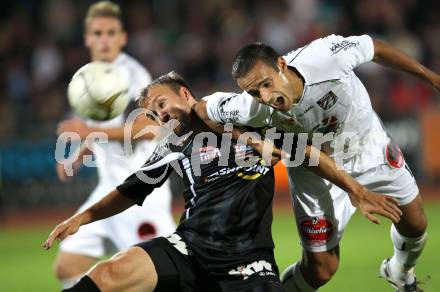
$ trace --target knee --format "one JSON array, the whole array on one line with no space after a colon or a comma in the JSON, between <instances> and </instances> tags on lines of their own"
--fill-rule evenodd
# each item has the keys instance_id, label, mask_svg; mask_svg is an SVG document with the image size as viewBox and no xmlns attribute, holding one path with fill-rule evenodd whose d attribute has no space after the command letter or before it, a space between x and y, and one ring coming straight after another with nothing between
<instances>
[{"instance_id":1,"label":"knee","mask_svg":"<svg viewBox=\"0 0 440 292\"><path fill-rule=\"evenodd\" d=\"M419 237L425 234L428 226L428 223L426 217L423 217L423 219L421 223L417 226L416 227L414 233L415 233L415 237Z\"/></svg>"},{"instance_id":2,"label":"knee","mask_svg":"<svg viewBox=\"0 0 440 292\"><path fill-rule=\"evenodd\" d=\"M74 274L70 268L62 262L58 261L56 261L53 268L53 271L56 277L60 280L62 280L70 278L77 276L78 275L74 275Z\"/></svg>"},{"instance_id":3,"label":"knee","mask_svg":"<svg viewBox=\"0 0 440 292\"><path fill-rule=\"evenodd\" d=\"M426 232L428 225L428 221L425 215L423 214L421 222L419 225L418 230L417 230L419 234L419 236L421 236Z\"/></svg>"},{"instance_id":4,"label":"knee","mask_svg":"<svg viewBox=\"0 0 440 292\"><path fill-rule=\"evenodd\" d=\"M339 263L339 261L326 261L328 262L315 263L311 264L310 267L307 268L305 272L309 273L309 277L305 277L310 279L312 283L310 283L312 287L318 288L322 286L323 286L330 281L333 276L337 271Z\"/></svg>"},{"instance_id":5,"label":"knee","mask_svg":"<svg viewBox=\"0 0 440 292\"><path fill-rule=\"evenodd\" d=\"M96 285L103 291L107 291L111 289L118 280L118 273L114 263L111 259L97 263L95 266L88 274L90 278L92 278Z\"/></svg>"},{"instance_id":6,"label":"knee","mask_svg":"<svg viewBox=\"0 0 440 292\"><path fill-rule=\"evenodd\" d=\"M411 229L412 232L411 237L419 237L423 235L426 231L428 226L428 221L426 216L424 212L420 212L420 215L418 216L418 220L411 220L410 224L409 224L412 230Z\"/></svg>"},{"instance_id":7,"label":"knee","mask_svg":"<svg viewBox=\"0 0 440 292\"><path fill-rule=\"evenodd\" d=\"M323 265L316 268L316 284L320 287L328 283L336 272L338 267L338 265L330 264L326 264L328 265Z\"/></svg>"},{"instance_id":8,"label":"knee","mask_svg":"<svg viewBox=\"0 0 440 292\"><path fill-rule=\"evenodd\" d=\"M403 221L405 222L400 222L393 226L396 228L397 232L403 236L412 238L416 238L424 235L426 231L428 226L428 222L426 216L423 215L418 218L418 220L414 220L411 222Z\"/></svg>"}]
</instances>

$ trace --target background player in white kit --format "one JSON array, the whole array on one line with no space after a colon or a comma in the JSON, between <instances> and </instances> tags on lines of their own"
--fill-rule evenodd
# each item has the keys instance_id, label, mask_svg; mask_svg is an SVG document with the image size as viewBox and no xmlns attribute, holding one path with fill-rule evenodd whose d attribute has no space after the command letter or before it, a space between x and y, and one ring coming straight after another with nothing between
<instances>
[{"instance_id":1,"label":"background player in white kit","mask_svg":"<svg viewBox=\"0 0 440 292\"><path fill-rule=\"evenodd\" d=\"M399 291L421 291L415 279L414 266L425 245L427 223L417 185L398 147L388 136L373 109L366 89L352 70L364 62L372 61L411 73L431 83L436 89L440 89L440 76L394 48L367 35L344 38L332 35L313 42L282 57L270 47L262 44L253 44L240 49L233 64L233 77L246 93L207 99L206 107L207 113L211 120L255 127L274 126L287 132L330 134L330 140L322 145L322 149L341 163L345 170L371 191L393 196L398 200L403 214L400 221L391 226L391 236L394 246L394 254L391 259L383 260L379 274L386 279ZM339 242L346 225L355 210L345 191L301 167L288 168L295 214L304 252L302 261L295 263L284 272L282 278L286 291L314 291L329 281L336 271L339 263ZM348 151L337 151L335 135L352 134ZM378 222L376 218L366 215L371 221Z\"/></svg>"},{"instance_id":2,"label":"background player in white kit","mask_svg":"<svg viewBox=\"0 0 440 292\"><path fill-rule=\"evenodd\" d=\"M125 249L138 242L158 236L167 235L175 230L175 225L171 212L171 192L169 183L165 183L162 187L154 191L141 207L134 207L116 216L81 227L79 232L65 240L61 245L55 264L55 273L66 289L76 283L89 268L95 263L98 258L117 250ZM140 166L151 154L156 146L151 133L147 133L136 142L133 155L124 155L124 114L105 122L83 121L76 118L61 122L58 129L58 134L65 132L77 132L83 140L92 132L104 132L108 138L108 143L99 143L93 142L90 150L86 147L82 147L78 159L72 164L75 174L81 166L83 156L93 151L96 158L99 179L98 184L88 199L79 209L83 210L98 201L117 185L123 182L126 177ZM89 8L85 22L85 45L89 49L92 60L110 62L121 68L128 77L130 84L130 95L133 99L139 95L142 88L151 82L151 77L144 67L131 57L121 51L127 40L127 35L123 28L119 6L109 1L100 1ZM143 115L138 115L131 126L133 136L146 126L152 125L151 121ZM69 179L64 170L64 164L57 164L57 171L59 178L64 181ZM108 241L117 249L108 250Z\"/></svg>"}]
</instances>

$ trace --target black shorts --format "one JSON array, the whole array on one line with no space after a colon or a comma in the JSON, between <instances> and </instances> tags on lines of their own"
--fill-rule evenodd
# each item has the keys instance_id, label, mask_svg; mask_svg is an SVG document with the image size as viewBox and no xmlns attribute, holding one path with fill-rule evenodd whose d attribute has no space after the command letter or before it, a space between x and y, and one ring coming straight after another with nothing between
<instances>
[{"instance_id":1,"label":"black shorts","mask_svg":"<svg viewBox=\"0 0 440 292\"><path fill-rule=\"evenodd\" d=\"M167 238L161 237L148 241L136 244L147 252L153 261L158 277L158 281L155 292L171 292L178 291L187 292L191 291L198 292L227 292L283 292L281 283L278 277L278 271L275 263L264 260L249 262L244 261L241 265L234 268L214 272L206 270L193 253L179 237L174 234Z\"/></svg>"}]
</instances>

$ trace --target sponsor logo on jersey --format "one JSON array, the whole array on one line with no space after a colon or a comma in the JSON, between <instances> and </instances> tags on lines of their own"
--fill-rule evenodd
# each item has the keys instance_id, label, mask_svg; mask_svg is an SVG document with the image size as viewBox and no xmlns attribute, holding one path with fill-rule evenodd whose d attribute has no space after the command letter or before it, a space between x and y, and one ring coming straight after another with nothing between
<instances>
[{"instance_id":1,"label":"sponsor logo on jersey","mask_svg":"<svg viewBox=\"0 0 440 292\"><path fill-rule=\"evenodd\" d=\"M222 111L222 115L225 120L235 120L236 118L239 114L239 110L233 110L229 111Z\"/></svg>"},{"instance_id":2,"label":"sponsor logo on jersey","mask_svg":"<svg viewBox=\"0 0 440 292\"><path fill-rule=\"evenodd\" d=\"M330 91L319 100L318 99L317 103L323 110L327 110L331 108L334 104L335 105L338 99L338 97L331 91Z\"/></svg>"},{"instance_id":3,"label":"sponsor logo on jersey","mask_svg":"<svg viewBox=\"0 0 440 292\"><path fill-rule=\"evenodd\" d=\"M247 167L241 166L231 167L233 168L227 167L223 168L211 174L204 178L205 183L214 181L222 177L226 176L230 176L234 174L243 179L248 180L254 180L258 178L262 175L264 175L269 171L269 167L265 166L264 160L260 158L256 164Z\"/></svg>"},{"instance_id":4,"label":"sponsor logo on jersey","mask_svg":"<svg viewBox=\"0 0 440 292\"><path fill-rule=\"evenodd\" d=\"M267 276L276 276L273 270L272 265L271 263L264 260L258 260L260 261L255 261L247 265L242 265L236 268L229 271L228 273L229 275L238 276L242 276L244 281L245 280L254 275L257 275L262 277Z\"/></svg>"},{"instance_id":5,"label":"sponsor logo on jersey","mask_svg":"<svg viewBox=\"0 0 440 292\"><path fill-rule=\"evenodd\" d=\"M222 117L226 122L232 122L236 120L239 114L239 110L237 109L229 111L225 111L224 108L226 103L236 96L237 95L232 95L234 96L230 96L221 101L219 105L219 109Z\"/></svg>"},{"instance_id":6,"label":"sponsor logo on jersey","mask_svg":"<svg viewBox=\"0 0 440 292\"><path fill-rule=\"evenodd\" d=\"M394 168L401 168L405 166L405 162L403 154L401 150L397 144L393 141L391 139L391 142L387 145L385 150L386 156L387 161L390 166Z\"/></svg>"},{"instance_id":7,"label":"sponsor logo on jersey","mask_svg":"<svg viewBox=\"0 0 440 292\"><path fill-rule=\"evenodd\" d=\"M221 156L221 153L219 149L215 147L211 146L208 146L200 148L200 157L201 161L213 160L214 159Z\"/></svg>"},{"instance_id":8,"label":"sponsor logo on jersey","mask_svg":"<svg viewBox=\"0 0 440 292\"><path fill-rule=\"evenodd\" d=\"M331 52L332 50L332 55L334 55L338 53L338 52L342 50L346 51L348 49L352 47L358 46L359 44L359 42L351 42L347 40L343 40L342 42L334 44L330 47Z\"/></svg>"},{"instance_id":9,"label":"sponsor logo on jersey","mask_svg":"<svg viewBox=\"0 0 440 292\"><path fill-rule=\"evenodd\" d=\"M300 232L301 236L311 247L315 247L325 245L329 240L333 236L334 230L332 222L328 219L323 216L319 217L306 218L300 221Z\"/></svg>"},{"instance_id":10,"label":"sponsor logo on jersey","mask_svg":"<svg viewBox=\"0 0 440 292\"><path fill-rule=\"evenodd\" d=\"M170 235L165 238L173 245L173 247L181 253L185 255L190 255L192 254L191 250L188 249L186 244L181 237L177 234L174 233Z\"/></svg>"}]
</instances>

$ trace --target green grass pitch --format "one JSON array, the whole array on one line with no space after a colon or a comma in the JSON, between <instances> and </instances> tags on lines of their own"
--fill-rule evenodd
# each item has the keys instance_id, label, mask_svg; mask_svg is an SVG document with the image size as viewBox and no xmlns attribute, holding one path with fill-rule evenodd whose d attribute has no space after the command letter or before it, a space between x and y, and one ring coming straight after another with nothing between
<instances>
[{"instance_id":1,"label":"green grass pitch","mask_svg":"<svg viewBox=\"0 0 440 292\"><path fill-rule=\"evenodd\" d=\"M378 291L393 291L384 280L377 278L380 261L392 254L392 247L389 235L389 222L382 218L382 225L375 225L356 214L350 222L341 243L341 261L339 269L336 275L328 285L319 291L335 291L339 292L352 291L363 292ZM0 229L0 290L11 292L36 291L60 291L59 286L52 273L52 263L56 249L49 251L42 250L41 246L51 227L44 227L31 227L14 230L10 227L6 229ZM439 267L440 257L438 250L440 246L440 203L431 203L426 204L426 211L430 224L428 231L429 235L428 244L417 266L417 276L422 280L429 276L430 280L423 285L426 292L433 292L440 291L440 271ZM281 271L289 264L299 258L301 252L298 238L291 212L275 210L273 233L276 245L276 257Z\"/></svg>"}]
</instances>

